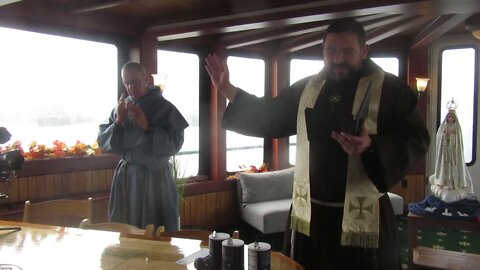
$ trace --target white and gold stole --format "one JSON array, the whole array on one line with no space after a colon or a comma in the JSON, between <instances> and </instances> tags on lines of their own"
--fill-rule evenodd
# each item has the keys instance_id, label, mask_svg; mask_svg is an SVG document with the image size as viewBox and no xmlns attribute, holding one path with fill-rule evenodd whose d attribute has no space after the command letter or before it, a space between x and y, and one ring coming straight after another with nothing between
<instances>
[{"instance_id":1,"label":"white and gold stole","mask_svg":"<svg viewBox=\"0 0 480 270\"><path fill-rule=\"evenodd\" d=\"M363 168L360 156L349 156L348 161L347 181L342 226L343 231L341 245L378 248L379 226L379 214L378 191L366 174ZM324 76L320 73L313 76L307 84L301 96L297 117L297 138L296 159L292 200L292 212L290 229L306 235L310 235L311 206L309 170L309 142L307 136L305 113L305 108L313 108L325 82ZM364 122L370 134L377 134L377 120L379 104L384 76L384 72L380 70L371 75L361 78L358 84L351 115L357 115L369 85L372 91L368 111L368 115Z\"/></svg>"}]
</instances>

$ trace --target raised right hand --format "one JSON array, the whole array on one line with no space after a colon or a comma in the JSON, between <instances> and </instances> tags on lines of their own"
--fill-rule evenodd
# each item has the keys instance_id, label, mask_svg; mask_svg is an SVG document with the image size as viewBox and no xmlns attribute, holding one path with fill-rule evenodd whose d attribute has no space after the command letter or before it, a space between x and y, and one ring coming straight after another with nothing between
<instances>
[{"instance_id":1,"label":"raised right hand","mask_svg":"<svg viewBox=\"0 0 480 270\"><path fill-rule=\"evenodd\" d=\"M211 78L212 82L218 91L226 98L232 101L235 97L237 90L230 82L229 77L229 71L228 66L225 59L222 60L217 54L209 54L205 60L206 64L205 67Z\"/></svg>"}]
</instances>

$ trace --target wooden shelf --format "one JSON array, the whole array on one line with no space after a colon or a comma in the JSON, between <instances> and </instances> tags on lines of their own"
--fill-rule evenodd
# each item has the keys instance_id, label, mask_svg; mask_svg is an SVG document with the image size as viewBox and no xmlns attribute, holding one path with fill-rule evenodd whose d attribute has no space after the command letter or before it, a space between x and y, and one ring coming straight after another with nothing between
<instances>
[{"instance_id":1,"label":"wooden shelf","mask_svg":"<svg viewBox=\"0 0 480 270\"><path fill-rule=\"evenodd\" d=\"M480 264L480 255L464 253L454 251L433 249L434 248L421 247L413 248L413 264L422 266L433 267L439 269L452 269L473 270L478 269Z\"/></svg>"}]
</instances>

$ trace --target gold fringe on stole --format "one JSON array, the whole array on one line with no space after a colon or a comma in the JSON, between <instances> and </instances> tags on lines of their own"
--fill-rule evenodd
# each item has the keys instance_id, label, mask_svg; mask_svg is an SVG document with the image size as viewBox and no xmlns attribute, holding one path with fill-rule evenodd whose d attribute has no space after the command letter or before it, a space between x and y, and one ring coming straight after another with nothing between
<instances>
[{"instance_id":1,"label":"gold fringe on stole","mask_svg":"<svg viewBox=\"0 0 480 270\"><path fill-rule=\"evenodd\" d=\"M377 233L367 233L361 234L346 232L345 231L342 235L341 242L344 247L346 245L343 243L349 243L348 247L349 246L356 246L372 248L378 248L378 244L379 236Z\"/></svg>"},{"instance_id":2,"label":"gold fringe on stole","mask_svg":"<svg viewBox=\"0 0 480 270\"><path fill-rule=\"evenodd\" d=\"M319 74L313 76L306 85L301 97L297 117L297 137L296 158L293 189L292 200L292 210L290 228L293 230L308 236L310 235L311 206L310 195L309 162L309 142L307 138L305 114L305 108L313 108L324 83L323 77L320 72Z\"/></svg>"},{"instance_id":3,"label":"gold fringe on stole","mask_svg":"<svg viewBox=\"0 0 480 270\"><path fill-rule=\"evenodd\" d=\"M349 156L348 161L347 181L342 224L342 230L341 245L346 246L356 246L372 248L378 248L379 232L379 208L378 191L365 172L362 163L360 154L356 156ZM377 121L379 104L384 76L384 71L378 71L370 76L362 78L357 86L357 90L352 110L352 114L356 116L369 85L372 90L367 119L364 122L368 130L369 134L377 134Z\"/></svg>"},{"instance_id":4,"label":"gold fringe on stole","mask_svg":"<svg viewBox=\"0 0 480 270\"><path fill-rule=\"evenodd\" d=\"M343 216L342 225L342 232L341 245L346 246L356 246L374 248L378 248L379 222L379 212L378 191L366 174L363 169L362 161L360 156L350 156L348 161L347 182Z\"/></svg>"},{"instance_id":5,"label":"gold fringe on stole","mask_svg":"<svg viewBox=\"0 0 480 270\"><path fill-rule=\"evenodd\" d=\"M301 233L305 235L309 235L310 233L310 222L305 220L302 220L297 218L293 218L291 219L290 228L293 230Z\"/></svg>"}]
</instances>

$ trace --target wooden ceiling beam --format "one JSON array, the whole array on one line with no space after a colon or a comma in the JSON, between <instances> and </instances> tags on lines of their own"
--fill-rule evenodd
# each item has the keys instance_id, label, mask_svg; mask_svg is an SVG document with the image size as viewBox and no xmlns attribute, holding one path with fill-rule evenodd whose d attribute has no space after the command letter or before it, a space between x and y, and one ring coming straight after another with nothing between
<instances>
[{"instance_id":1,"label":"wooden ceiling beam","mask_svg":"<svg viewBox=\"0 0 480 270\"><path fill-rule=\"evenodd\" d=\"M135 36L142 32L143 26L136 21L129 18L121 18L108 13L101 16L96 16L92 13L80 14L72 14L66 11L64 7L52 1L23 1L15 4L0 7L0 24L15 28L21 28L28 31L34 31L42 33L60 35L72 37L80 37L91 30L98 31L104 31L107 33L114 33L129 36ZM106 34L104 37L111 35Z\"/></svg>"},{"instance_id":2,"label":"wooden ceiling beam","mask_svg":"<svg viewBox=\"0 0 480 270\"><path fill-rule=\"evenodd\" d=\"M388 25L397 23L411 18L415 16L415 15L410 14L407 14L403 15L399 15L383 20L371 23L364 24L364 27L365 31L369 31L377 28L384 27Z\"/></svg>"},{"instance_id":3,"label":"wooden ceiling beam","mask_svg":"<svg viewBox=\"0 0 480 270\"><path fill-rule=\"evenodd\" d=\"M285 38L290 38L316 32L323 32L328 26L328 22L323 21L319 22L295 25L287 27L280 27L268 29L255 30L232 34L222 39L222 46L226 49L238 48L260 43L273 41L274 40ZM387 14L374 14L376 15L365 16L357 19L361 22L364 22L383 19L393 15Z\"/></svg>"},{"instance_id":4,"label":"wooden ceiling beam","mask_svg":"<svg viewBox=\"0 0 480 270\"><path fill-rule=\"evenodd\" d=\"M426 28L421 31L415 36L410 49L420 49L426 46L436 39L440 37L452 29L461 24L474 13L467 13L463 14L459 14L453 15L445 21L440 23L435 23L426 27ZM436 20L438 22L441 20Z\"/></svg>"},{"instance_id":5,"label":"wooden ceiling beam","mask_svg":"<svg viewBox=\"0 0 480 270\"><path fill-rule=\"evenodd\" d=\"M283 27L288 25L292 25L348 17L355 17L371 15L382 13L393 14L414 13L429 12L432 0L404 1L390 1L386 0L381 2L382 6L378 6L380 2L372 0L365 1L351 0L336 1L328 0L311 2L310 3L253 12L249 12L233 15L168 24L160 24L147 27L146 34L157 36L159 41L195 37L205 35L220 34L259 29L267 27Z\"/></svg>"},{"instance_id":6,"label":"wooden ceiling beam","mask_svg":"<svg viewBox=\"0 0 480 270\"><path fill-rule=\"evenodd\" d=\"M280 53L285 54L294 52L298 51L323 44L324 39L324 35L323 32L315 32L317 33L313 33L306 35L302 36L301 38L295 40L295 42L289 42L286 44L282 44L279 49Z\"/></svg>"},{"instance_id":7,"label":"wooden ceiling beam","mask_svg":"<svg viewBox=\"0 0 480 270\"><path fill-rule=\"evenodd\" d=\"M313 23L296 25L288 27L278 27L266 29L248 31L230 35L221 40L221 46L226 49L230 49L242 47L271 41L284 38L291 38L297 36L319 31L325 30L328 26L326 22L319 22Z\"/></svg>"},{"instance_id":8,"label":"wooden ceiling beam","mask_svg":"<svg viewBox=\"0 0 480 270\"><path fill-rule=\"evenodd\" d=\"M418 17L397 23L393 25L389 25L385 27L368 32L367 33L367 38L366 42L370 45L390 37L401 33L419 25L426 23L426 22L432 18L428 16L418 16Z\"/></svg>"},{"instance_id":9,"label":"wooden ceiling beam","mask_svg":"<svg viewBox=\"0 0 480 270\"><path fill-rule=\"evenodd\" d=\"M314 34L306 35L285 42L280 45L280 51L284 53L289 53L294 52L318 45L323 43L323 31L320 35ZM384 20L378 21L376 17L370 16L365 17L357 18L357 20L363 23L366 31L397 22L402 21L413 16L411 15L402 15L398 16L392 16L389 18Z\"/></svg>"},{"instance_id":10,"label":"wooden ceiling beam","mask_svg":"<svg viewBox=\"0 0 480 270\"><path fill-rule=\"evenodd\" d=\"M108 8L115 7L121 5L127 4L131 2L131 0L110 0L106 1L102 0L88 0L90 1L85 1L78 3L76 2L71 5L67 6L67 10L71 13L77 14L90 12Z\"/></svg>"}]
</instances>

